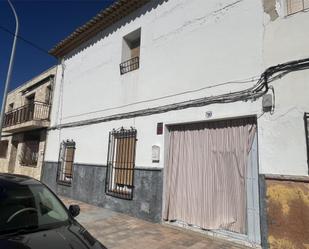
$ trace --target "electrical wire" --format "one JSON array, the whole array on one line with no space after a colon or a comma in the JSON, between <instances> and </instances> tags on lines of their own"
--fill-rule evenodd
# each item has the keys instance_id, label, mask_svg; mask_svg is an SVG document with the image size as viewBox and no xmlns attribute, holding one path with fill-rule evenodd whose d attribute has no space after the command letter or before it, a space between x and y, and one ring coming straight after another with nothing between
<instances>
[{"instance_id":1,"label":"electrical wire","mask_svg":"<svg viewBox=\"0 0 309 249\"><path fill-rule=\"evenodd\" d=\"M44 53L49 55L49 56L54 58L55 60L56 58L50 55L48 51L36 44L31 41L28 40L19 35L16 36L19 40L20 40L26 43L36 49ZM0 29L9 34L13 36L14 37L15 37L15 34L13 32L6 28L0 25Z\"/></svg>"},{"instance_id":2,"label":"electrical wire","mask_svg":"<svg viewBox=\"0 0 309 249\"><path fill-rule=\"evenodd\" d=\"M213 88L226 85L237 84L246 84L254 82L256 82L259 76L255 76L253 77L242 80L234 81L230 81L213 85L204 87L198 89L190 90L174 94L164 96L147 100L144 100L131 103L119 106L106 108L104 109L94 111L75 115L67 116L62 119L64 120L70 118L83 116L97 113L107 111L119 109L140 104L147 103L159 100L167 99L168 98L175 97L191 93L194 93Z\"/></svg>"},{"instance_id":3,"label":"electrical wire","mask_svg":"<svg viewBox=\"0 0 309 249\"><path fill-rule=\"evenodd\" d=\"M129 112L116 114L103 117L96 118L80 121L66 123L57 125L49 128L50 130L82 126L100 123L114 120L127 119L157 114L164 113L171 111L186 109L188 108L205 106L210 104L229 103L240 101L247 101L249 100L254 101L261 97L267 93L269 89L269 83L273 81L278 79L278 74L282 77L287 74L296 71L302 70L309 69L309 58L301 60L292 61L282 64L275 66L270 67L263 72L257 82L254 86L244 90L230 93L223 94L215 96L205 97L200 98L171 104Z\"/></svg>"}]
</instances>

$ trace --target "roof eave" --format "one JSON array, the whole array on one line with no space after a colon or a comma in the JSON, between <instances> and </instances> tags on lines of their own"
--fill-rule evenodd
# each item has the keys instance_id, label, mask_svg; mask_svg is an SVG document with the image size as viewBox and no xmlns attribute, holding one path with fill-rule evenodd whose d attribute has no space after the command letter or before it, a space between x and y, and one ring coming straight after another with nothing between
<instances>
[{"instance_id":1,"label":"roof eave","mask_svg":"<svg viewBox=\"0 0 309 249\"><path fill-rule=\"evenodd\" d=\"M58 58L63 57L74 49L81 45L99 32L105 29L120 20L124 17L132 13L136 10L150 1L151 0L119 0L109 7L105 9L100 12L88 22L82 26L78 28L70 35L60 42L53 48L48 53Z\"/></svg>"}]
</instances>

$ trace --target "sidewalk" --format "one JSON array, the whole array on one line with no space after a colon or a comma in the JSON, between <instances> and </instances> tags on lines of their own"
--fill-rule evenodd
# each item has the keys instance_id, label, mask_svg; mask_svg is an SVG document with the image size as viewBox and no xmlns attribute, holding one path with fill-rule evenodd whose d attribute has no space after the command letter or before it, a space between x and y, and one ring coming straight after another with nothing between
<instances>
[{"instance_id":1,"label":"sidewalk","mask_svg":"<svg viewBox=\"0 0 309 249\"><path fill-rule=\"evenodd\" d=\"M75 204L80 204L81 212L77 219L90 233L110 249L181 249L185 248L194 249L245 249L249 247L240 246L240 245L206 236L198 233L179 228L175 228L165 225L152 223L123 214L114 212L103 208L101 208L77 201L61 197L66 205Z\"/></svg>"}]
</instances>

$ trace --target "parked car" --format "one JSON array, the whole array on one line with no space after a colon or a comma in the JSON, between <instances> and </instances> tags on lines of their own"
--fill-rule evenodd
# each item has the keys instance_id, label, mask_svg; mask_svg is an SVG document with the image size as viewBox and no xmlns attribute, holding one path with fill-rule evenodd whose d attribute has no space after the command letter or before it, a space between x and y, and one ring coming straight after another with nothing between
<instances>
[{"instance_id":1,"label":"parked car","mask_svg":"<svg viewBox=\"0 0 309 249\"><path fill-rule=\"evenodd\" d=\"M46 186L42 183L32 178L25 176L9 174L0 174L0 248L7 249L102 249L107 249L98 241L80 224L74 218L79 214L80 210L79 205L71 205L68 210L58 197Z\"/></svg>"}]
</instances>

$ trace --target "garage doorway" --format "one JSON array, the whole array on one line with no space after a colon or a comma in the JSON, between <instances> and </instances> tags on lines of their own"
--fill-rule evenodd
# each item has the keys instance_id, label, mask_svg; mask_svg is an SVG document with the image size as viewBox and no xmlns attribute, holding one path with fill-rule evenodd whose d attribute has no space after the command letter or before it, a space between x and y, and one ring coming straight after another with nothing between
<instances>
[{"instance_id":1,"label":"garage doorway","mask_svg":"<svg viewBox=\"0 0 309 249\"><path fill-rule=\"evenodd\" d=\"M249 117L229 120L215 121L168 126L167 150L164 185L164 199L163 218L167 221L175 221L240 239L260 244L259 218L258 185L256 117Z\"/></svg>"}]
</instances>

